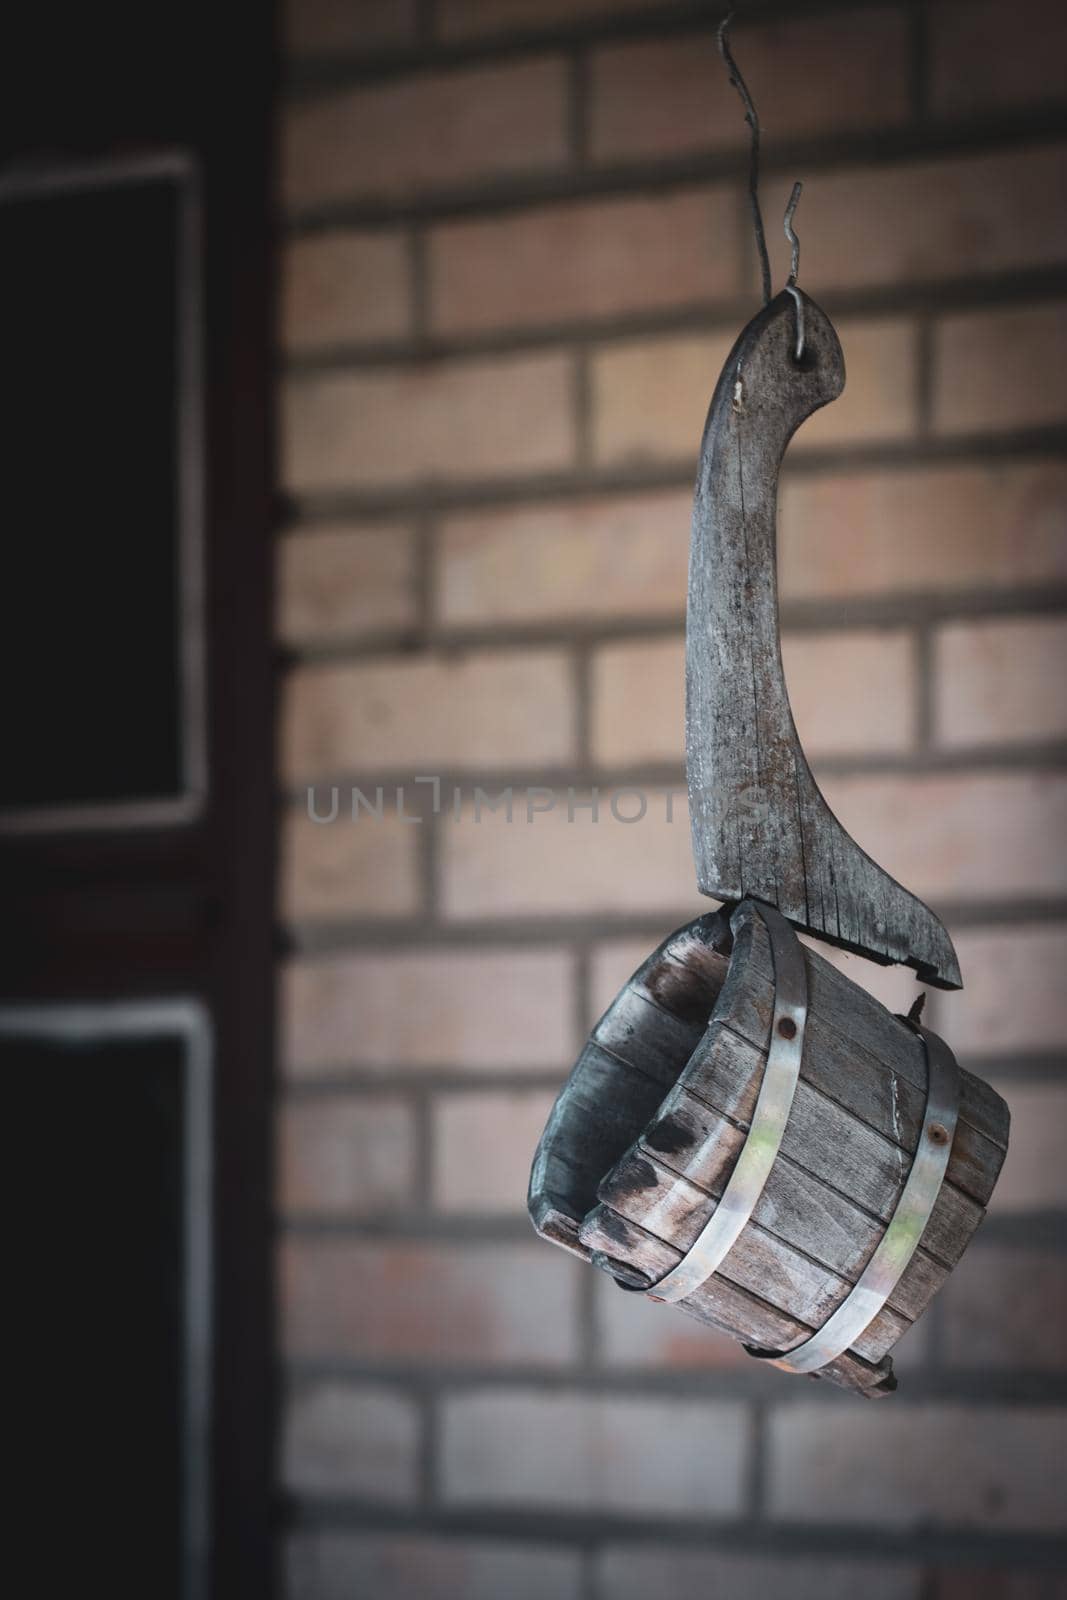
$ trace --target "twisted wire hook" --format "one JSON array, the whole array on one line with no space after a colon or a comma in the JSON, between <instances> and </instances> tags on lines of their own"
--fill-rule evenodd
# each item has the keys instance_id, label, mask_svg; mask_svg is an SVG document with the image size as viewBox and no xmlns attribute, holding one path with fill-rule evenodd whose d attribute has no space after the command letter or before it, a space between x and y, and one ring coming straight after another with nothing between
<instances>
[{"instance_id":1,"label":"twisted wire hook","mask_svg":"<svg viewBox=\"0 0 1067 1600\"><path fill-rule=\"evenodd\" d=\"M718 50L728 70L730 83L737 90L745 109L745 119L751 129L750 144L749 193L756 243L760 261L764 305L770 302L772 291L770 266L758 194L760 135L759 119L749 91L730 51L728 32L734 15L731 11L720 24L717 32Z\"/></svg>"},{"instance_id":2,"label":"twisted wire hook","mask_svg":"<svg viewBox=\"0 0 1067 1600\"><path fill-rule=\"evenodd\" d=\"M793 299L796 307L796 334L795 359L799 362L803 356L805 340L803 299L797 286L799 264L800 242L793 225L793 219L802 192L803 184L797 180L793 186L791 194L785 210L784 221L784 233L791 247L791 268L786 289Z\"/></svg>"},{"instance_id":3,"label":"twisted wire hook","mask_svg":"<svg viewBox=\"0 0 1067 1600\"><path fill-rule=\"evenodd\" d=\"M801 181L796 181L793 186L789 201L786 207L784 218L784 233L791 247L791 268L788 282L795 284L798 276L799 264L800 242L793 226L793 218L802 193L803 185Z\"/></svg>"}]
</instances>

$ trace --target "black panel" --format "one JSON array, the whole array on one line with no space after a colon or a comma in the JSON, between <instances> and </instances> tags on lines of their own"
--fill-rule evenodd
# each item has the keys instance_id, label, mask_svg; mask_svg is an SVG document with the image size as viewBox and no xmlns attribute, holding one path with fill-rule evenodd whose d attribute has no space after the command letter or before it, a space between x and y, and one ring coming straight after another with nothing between
<instances>
[{"instance_id":1,"label":"black panel","mask_svg":"<svg viewBox=\"0 0 1067 1600\"><path fill-rule=\"evenodd\" d=\"M274 3L63 1L9 7L0 62L0 219L3 569L0 579L0 803L56 807L58 815L0 820L0 994L5 1012L117 1005L124 997L197 1004L211 1036L210 1098L196 1042L192 1117L210 1128L213 1201L193 1240L202 1275L211 1261L210 1326L201 1327L193 1396L208 1470L190 1470L190 1543L199 1554L186 1600L268 1600L273 1591L275 1386L271 1201L275 804L272 603L274 357ZM4 1435L14 1479L6 1563L33 1595L129 1592L129 1577L143 1557L137 1600L171 1592L162 1570L175 1522L157 1544L143 1506L120 1358L106 1347L122 1275L77 1209L100 1221L95 1162L114 1162L114 1151L65 1077L42 1070L36 1102L20 1107L17 1065L4 1073L5 1331L19 1353L5 1364ZM191 660L190 745L179 762L177 716L173 326L180 275L182 362L195 471L181 537L198 545L203 660ZM54 186L31 251L28 198L14 199L14 185ZM107 802L131 797L162 800L121 814ZM99 187L70 193L69 174L91 175ZM61 809L103 800L93 817Z\"/></svg>"},{"instance_id":2,"label":"black panel","mask_svg":"<svg viewBox=\"0 0 1067 1600\"><path fill-rule=\"evenodd\" d=\"M0 304L0 369L5 397L3 480L6 532L0 607L0 704L5 744L0 804L9 807L173 797L182 789L178 576L179 470L177 377L179 189L171 177L122 184L5 197L0 205L0 254L5 282Z\"/></svg>"},{"instance_id":3,"label":"black panel","mask_svg":"<svg viewBox=\"0 0 1067 1600\"><path fill-rule=\"evenodd\" d=\"M9 1139L2 1184L10 1240L8 1297L19 1310L9 1322L6 1361L11 1387L5 1422L5 1447L34 1503L51 1502L56 1537L29 1552L35 1593L73 1595L98 1584L115 1600L177 1600L181 1591L183 1423L185 1395L183 1165L183 1042L180 1038L106 1039L76 1044L38 1037L0 1038L0 1073ZM17 1545L23 1530L11 1527Z\"/></svg>"}]
</instances>

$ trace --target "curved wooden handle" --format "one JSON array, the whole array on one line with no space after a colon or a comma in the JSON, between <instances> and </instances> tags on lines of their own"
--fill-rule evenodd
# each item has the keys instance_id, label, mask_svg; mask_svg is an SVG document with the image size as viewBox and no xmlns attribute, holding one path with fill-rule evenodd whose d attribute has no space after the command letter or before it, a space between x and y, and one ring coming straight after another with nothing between
<instances>
[{"instance_id":1,"label":"curved wooden handle","mask_svg":"<svg viewBox=\"0 0 1067 1600\"><path fill-rule=\"evenodd\" d=\"M923 980L943 988L960 987L961 977L950 937L934 913L865 854L833 815L814 780L797 734L785 683L780 650L776 563L776 510L779 467L790 439L806 417L841 394L845 379L844 360L835 330L823 312L804 295L805 353L795 360L797 305L785 291L752 319L735 344L715 390L703 437L693 513L688 599L686 744L693 849L700 892L728 901L752 897L775 905L795 926L876 960L911 965Z\"/></svg>"}]
</instances>

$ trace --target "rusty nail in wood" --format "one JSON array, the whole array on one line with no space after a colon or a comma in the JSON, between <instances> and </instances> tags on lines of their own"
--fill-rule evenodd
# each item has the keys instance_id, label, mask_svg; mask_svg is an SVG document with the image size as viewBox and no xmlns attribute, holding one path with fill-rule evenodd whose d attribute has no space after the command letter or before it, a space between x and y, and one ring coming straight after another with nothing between
<instances>
[{"instance_id":1,"label":"rusty nail in wood","mask_svg":"<svg viewBox=\"0 0 1067 1600\"><path fill-rule=\"evenodd\" d=\"M784 1017L779 1020L778 1027L778 1032L783 1038L790 1039L795 1038L797 1031L797 1025L790 1017Z\"/></svg>"},{"instance_id":2,"label":"rusty nail in wood","mask_svg":"<svg viewBox=\"0 0 1067 1600\"><path fill-rule=\"evenodd\" d=\"M949 1135L945 1127L940 1123L935 1122L930 1125L928 1132L928 1136L934 1144L942 1145L948 1142Z\"/></svg>"}]
</instances>

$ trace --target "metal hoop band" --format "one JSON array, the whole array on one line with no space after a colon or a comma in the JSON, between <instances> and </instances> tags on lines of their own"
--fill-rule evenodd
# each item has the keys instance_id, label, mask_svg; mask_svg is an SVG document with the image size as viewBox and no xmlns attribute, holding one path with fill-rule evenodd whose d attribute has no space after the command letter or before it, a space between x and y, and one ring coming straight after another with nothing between
<instances>
[{"instance_id":1,"label":"metal hoop band","mask_svg":"<svg viewBox=\"0 0 1067 1600\"><path fill-rule=\"evenodd\" d=\"M715 1211L683 1258L647 1292L652 1299L676 1303L694 1292L716 1271L749 1221L777 1156L799 1078L807 1013L807 983L803 952L795 933L776 908L751 901L767 927L775 971L774 1002L769 1051L747 1138Z\"/></svg>"},{"instance_id":2,"label":"metal hoop band","mask_svg":"<svg viewBox=\"0 0 1067 1600\"><path fill-rule=\"evenodd\" d=\"M935 1033L915 1025L924 1044L928 1068L927 1104L913 1163L896 1208L879 1245L847 1297L814 1335L789 1351L773 1356L751 1351L787 1371L810 1374L844 1353L883 1309L916 1250L940 1192L953 1143L959 1105L959 1069L951 1050Z\"/></svg>"}]
</instances>

